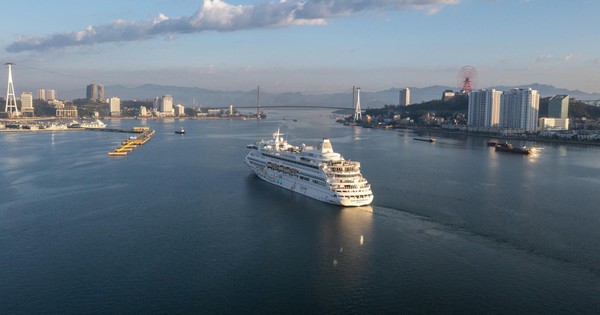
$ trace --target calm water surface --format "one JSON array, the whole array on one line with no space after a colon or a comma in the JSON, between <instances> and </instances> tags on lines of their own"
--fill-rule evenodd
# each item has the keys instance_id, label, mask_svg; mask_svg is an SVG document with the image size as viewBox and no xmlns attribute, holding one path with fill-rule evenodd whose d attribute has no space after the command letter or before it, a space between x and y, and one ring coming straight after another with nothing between
<instances>
[{"instance_id":1,"label":"calm water surface","mask_svg":"<svg viewBox=\"0 0 600 315\"><path fill-rule=\"evenodd\" d=\"M337 125L324 110L273 110L266 121L119 120L107 121L113 128L147 125L158 131L153 139L124 158L109 158L106 153L117 147L127 134L85 131L45 133L0 133L0 312L5 313L255 313L546 313L600 313L600 148L522 142L537 148L532 156L495 153L482 138L438 135L436 144L414 141L412 131L362 129ZM292 144L316 145L322 137L329 137L335 149L349 159L361 161L364 176L371 182L376 199L370 207L342 208L309 199L257 179L243 163L247 144L269 136L280 127ZM173 134L180 126L186 127L186 135Z\"/></svg>"}]
</instances>

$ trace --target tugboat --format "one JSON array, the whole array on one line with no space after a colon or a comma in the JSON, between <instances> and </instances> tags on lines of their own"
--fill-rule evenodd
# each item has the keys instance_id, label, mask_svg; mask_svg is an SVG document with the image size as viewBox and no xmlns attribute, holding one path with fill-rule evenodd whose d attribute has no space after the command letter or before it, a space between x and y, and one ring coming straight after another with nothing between
<instances>
[{"instance_id":1,"label":"tugboat","mask_svg":"<svg viewBox=\"0 0 600 315\"><path fill-rule=\"evenodd\" d=\"M525 146L521 147L522 148L513 147L511 143L505 142L506 143L499 144L495 146L495 151L506 152L512 153L523 154L527 155L531 153L531 149Z\"/></svg>"},{"instance_id":2,"label":"tugboat","mask_svg":"<svg viewBox=\"0 0 600 315\"><path fill-rule=\"evenodd\" d=\"M185 134L185 131L183 127L181 127L180 130L176 130L175 133L178 134Z\"/></svg>"}]
</instances>

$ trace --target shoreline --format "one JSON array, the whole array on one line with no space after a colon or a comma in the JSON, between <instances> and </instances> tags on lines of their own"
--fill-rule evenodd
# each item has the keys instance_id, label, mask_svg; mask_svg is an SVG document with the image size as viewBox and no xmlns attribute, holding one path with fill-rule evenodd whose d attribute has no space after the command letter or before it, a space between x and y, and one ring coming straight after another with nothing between
<instances>
[{"instance_id":1,"label":"shoreline","mask_svg":"<svg viewBox=\"0 0 600 315\"><path fill-rule=\"evenodd\" d=\"M560 140L527 136L526 137L514 136L507 136L492 134L477 133L465 131L453 131L434 128L424 127L410 127L406 129L415 130L421 130L434 133L447 134L470 136L485 138L508 140L515 140L528 141L549 143L560 144L577 145L582 146L593 146L598 147L600 146L600 142L586 141Z\"/></svg>"}]
</instances>

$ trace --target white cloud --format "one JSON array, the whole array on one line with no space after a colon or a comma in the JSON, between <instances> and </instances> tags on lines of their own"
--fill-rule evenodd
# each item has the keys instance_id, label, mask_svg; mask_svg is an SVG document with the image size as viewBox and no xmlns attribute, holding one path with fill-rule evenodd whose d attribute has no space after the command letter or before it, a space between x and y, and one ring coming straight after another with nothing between
<instances>
[{"instance_id":1,"label":"white cloud","mask_svg":"<svg viewBox=\"0 0 600 315\"><path fill-rule=\"evenodd\" d=\"M537 57L535 61L538 62L546 62L552 60L553 58L551 54L542 54Z\"/></svg>"},{"instance_id":2,"label":"white cloud","mask_svg":"<svg viewBox=\"0 0 600 315\"><path fill-rule=\"evenodd\" d=\"M60 48L105 43L143 40L163 36L172 40L178 34L196 33L206 31L232 31L263 28L276 28L306 25L325 25L329 19L340 18L353 15L365 11L379 10L383 11L412 9L421 10L428 14L435 14L444 6L457 4L460 0L306 0L271 2L263 4L249 5L233 5L221 0L205 0L200 8L191 16L172 18L160 13L157 18L147 21L135 22L123 20L116 20L107 25L89 26L82 30L72 32L52 34L38 37L22 36L5 49L9 52L34 51L41 51Z\"/></svg>"},{"instance_id":3,"label":"white cloud","mask_svg":"<svg viewBox=\"0 0 600 315\"><path fill-rule=\"evenodd\" d=\"M568 63L578 58L578 55L572 54L570 54L564 57L563 58L563 62Z\"/></svg>"}]
</instances>

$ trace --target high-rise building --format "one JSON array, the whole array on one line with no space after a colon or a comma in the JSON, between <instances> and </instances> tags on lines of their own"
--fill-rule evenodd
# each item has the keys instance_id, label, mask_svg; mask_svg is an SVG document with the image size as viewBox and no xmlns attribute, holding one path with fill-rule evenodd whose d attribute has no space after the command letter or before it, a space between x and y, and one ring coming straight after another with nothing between
<instances>
[{"instance_id":1,"label":"high-rise building","mask_svg":"<svg viewBox=\"0 0 600 315\"><path fill-rule=\"evenodd\" d=\"M97 99L104 102L105 96L104 86L100 84L96 86L98 91Z\"/></svg>"},{"instance_id":2,"label":"high-rise building","mask_svg":"<svg viewBox=\"0 0 600 315\"><path fill-rule=\"evenodd\" d=\"M537 131L539 111L539 95L538 90L526 89L512 89L511 91L505 92L501 95L500 118L500 126L506 128L514 128L523 129L526 131Z\"/></svg>"},{"instance_id":3,"label":"high-rise building","mask_svg":"<svg viewBox=\"0 0 600 315\"><path fill-rule=\"evenodd\" d=\"M145 106L141 106L139 110L139 115L143 117L147 116L148 115L147 112L147 108Z\"/></svg>"},{"instance_id":4,"label":"high-rise building","mask_svg":"<svg viewBox=\"0 0 600 315\"><path fill-rule=\"evenodd\" d=\"M399 106L408 106L410 103L410 90L409 88L405 88L405 89L400 90L399 95Z\"/></svg>"},{"instance_id":5,"label":"high-rise building","mask_svg":"<svg viewBox=\"0 0 600 315\"><path fill-rule=\"evenodd\" d=\"M46 99L49 100L53 100L57 99L56 95L56 91L53 89L46 89Z\"/></svg>"},{"instance_id":6,"label":"high-rise building","mask_svg":"<svg viewBox=\"0 0 600 315\"><path fill-rule=\"evenodd\" d=\"M98 98L98 85L96 84L89 84L86 89L86 98L90 100L97 100Z\"/></svg>"},{"instance_id":7,"label":"high-rise building","mask_svg":"<svg viewBox=\"0 0 600 315\"><path fill-rule=\"evenodd\" d=\"M468 125L471 126L494 127L498 127L500 120L500 104L502 92L492 89L488 90L473 91L469 93L468 108Z\"/></svg>"},{"instance_id":8,"label":"high-rise building","mask_svg":"<svg viewBox=\"0 0 600 315\"><path fill-rule=\"evenodd\" d=\"M120 98L116 97L113 97L109 99L110 113L111 116L119 116L121 115L120 104Z\"/></svg>"},{"instance_id":9,"label":"high-rise building","mask_svg":"<svg viewBox=\"0 0 600 315\"><path fill-rule=\"evenodd\" d=\"M174 115L177 116L185 116L185 109L183 105L179 104L175 106L174 111L175 109Z\"/></svg>"},{"instance_id":10,"label":"high-rise building","mask_svg":"<svg viewBox=\"0 0 600 315\"><path fill-rule=\"evenodd\" d=\"M48 101L55 100L57 99L56 95L56 91L53 89L38 89L37 94L37 99L45 101L48 100Z\"/></svg>"},{"instance_id":11,"label":"high-rise building","mask_svg":"<svg viewBox=\"0 0 600 315\"><path fill-rule=\"evenodd\" d=\"M569 95L555 95L549 100L548 109L548 117L553 118L559 118L564 119L568 118L569 100Z\"/></svg>"},{"instance_id":12,"label":"high-rise building","mask_svg":"<svg viewBox=\"0 0 600 315\"><path fill-rule=\"evenodd\" d=\"M43 101L47 100L46 95L46 90L44 89L39 89L38 92L38 99L41 100L45 100Z\"/></svg>"},{"instance_id":13,"label":"high-rise building","mask_svg":"<svg viewBox=\"0 0 600 315\"><path fill-rule=\"evenodd\" d=\"M160 112L167 115L172 115L173 113L173 99L171 95L164 95L158 99L158 108L159 112Z\"/></svg>"},{"instance_id":14,"label":"high-rise building","mask_svg":"<svg viewBox=\"0 0 600 315\"><path fill-rule=\"evenodd\" d=\"M22 92L21 95L21 111L23 115L27 114L28 112L32 117L34 113L33 102L33 93L31 92Z\"/></svg>"}]
</instances>

